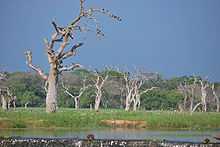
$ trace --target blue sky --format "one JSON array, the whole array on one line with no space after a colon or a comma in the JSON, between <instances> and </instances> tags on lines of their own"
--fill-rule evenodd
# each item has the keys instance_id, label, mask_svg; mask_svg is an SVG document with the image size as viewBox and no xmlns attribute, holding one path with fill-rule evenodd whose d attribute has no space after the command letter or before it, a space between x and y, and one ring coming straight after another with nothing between
<instances>
[{"instance_id":1,"label":"blue sky","mask_svg":"<svg viewBox=\"0 0 220 147\"><path fill-rule=\"evenodd\" d=\"M209 80L220 81L219 57L220 53L220 0L120 0L87 0L87 5L90 6L102 7L111 10L113 13L122 17L123 22L117 23L106 17L100 17L105 35L104 39L97 39L95 35L90 33L86 36L85 34L79 37L79 41L84 41L85 45L80 48L77 56L67 61L67 63L74 62L80 63L86 67L100 68L106 65L112 65L127 66L131 68L135 66L143 68L150 72L158 72L165 77L170 77L196 74L204 77L208 76ZM28 49L32 50L33 54L33 62L46 70L48 66L47 60L44 49L43 38L49 38L52 31L51 21L55 19L58 24L65 25L69 23L78 13L79 9L79 0L1 0L0 3L0 48L1 52L0 57L0 63L7 71L29 71L25 64L24 51Z\"/></svg>"}]
</instances>

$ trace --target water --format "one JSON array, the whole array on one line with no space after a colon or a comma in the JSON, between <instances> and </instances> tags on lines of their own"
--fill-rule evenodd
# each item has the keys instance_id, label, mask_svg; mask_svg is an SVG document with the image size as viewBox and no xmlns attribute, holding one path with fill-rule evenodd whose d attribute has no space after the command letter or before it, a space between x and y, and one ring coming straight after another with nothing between
<instances>
[{"instance_id":1,"label":"water","mask_svg":"<svg viewBox=\"0 0 220 147\"><path fill-rule=\"evenodd\" d=\"M74 138L85 139L88 134L94 134L96 140L97 139L122 139L126 140L133 139L138 140L143 139L164 140L172 141L195 142L203 142L204 139L208 138L212 142L216 143L216 142L220 143L220 139L219 141L213 138L215 135L220 133L220 129L212 130L197 131L181 130L155 130L133 129L118 129L86 130L81 131L62 129L47 130L45 129L12 129L8 130L2 129L0 131L0 136L14 136L31 137L60 138Z\"/></svg>"}]
</instances>

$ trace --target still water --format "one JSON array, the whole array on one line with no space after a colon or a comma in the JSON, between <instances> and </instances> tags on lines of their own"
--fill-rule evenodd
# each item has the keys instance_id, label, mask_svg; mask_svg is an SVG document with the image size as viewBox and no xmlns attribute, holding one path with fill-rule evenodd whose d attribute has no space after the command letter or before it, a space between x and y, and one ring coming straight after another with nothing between
<instances>
[{"instance_id":1,"label":"still water","mask_svg":"<svg viewBox=\"0 0 220 147\"><path fill-rule=\"evenodd\" d=\"M97 139L138 139L136 140L143 139L148 139L165 140L174 141L195 142L201 142L205 139L208 138L212 142L220 142L212 137L220 133L220 129L210 130L197 131L181 130L148 130L140 129L117 129L85 130L81 131L62 129L44 130L46 129L14 129L10 130L0 129L0 136L11 136L32 137L36 137L55 138L59 137L64 138L74 138L85 139L88 134L94 134L96 140Z\"/></svg>"}]
</instances>

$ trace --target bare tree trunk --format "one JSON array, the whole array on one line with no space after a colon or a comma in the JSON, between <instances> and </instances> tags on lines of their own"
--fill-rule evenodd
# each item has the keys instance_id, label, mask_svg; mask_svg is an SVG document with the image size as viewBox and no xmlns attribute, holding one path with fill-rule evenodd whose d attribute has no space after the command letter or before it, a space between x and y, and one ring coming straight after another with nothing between
<instances>
[{"instance_id":1,"label":"bare tree trunk","mask_svg":"<svg viewBox=\"0 0 220 147\"><path fill-rule=\"evenodd\" d=\"M28 107L29 102L26 102L25 105L25 109L29 108Z\"/></svg>"},{"instance_id":2,"label":"bare tree trunk","mask_svg":"<svg viewBox=\"0 0 220 147\"><path fill-rule=\"evenodd\" d=\"M58 78L57 80L58 76L57 78L58 75L56 69L55 70L53 66L52 65L49 73L48 82L48 90L46 98L46 112L50 113L52 112L56 112L57 108L57 86Z\"/></svg>"},{"instance_id":3,"label":"bare tree trunk","mask_svg":"<svg viewBox=\"0 0 220 147\"><path fill-rule=\"evenodd\" d=\"M136 98L133 104L133 111L134 111L138 110L136 109L139 108L140 104L140 99L138 98Z\"/></svg>"},{"instance_id":4,"label":"bare tree trunk","mask_svg":"<svg viewBox=\"0 0 220 147\"><path fill-rule=\"evenodd\" d=\"M125 110L125 111L129 111L131 103L132 91L134 90L129 90L127 96L126 97Z\"/></svg>"},{"instance_id":5,"label":"bare tree trunk","mask_svg":"<svg viewBox=\"0 0 220 147\"><path fill-rule=\"evenodd\" d=\"M192 112L194 103L194 98L195 86L192 86L191 88L191 92L190 103L190 107L189 111Z\"/></svg>"},{"instance_id":6,"label":"bare tree trunk","mask_svg":"<svg viewBox=\"0 0 220 147\"><path fill-rule=\"evenodd\" d=\"M186 107L187 99L188 97L186 93L184 96L184 100L183 107L184 111L186 111Z\"/></svg>"},{"instance_id":7,"label":"bare tree trunk","mask_svg":"<svg viewBox=\"0 0 220 147\"><path fill-rule=\"evenodd\" d=\"M75 108L77 111L80 107L80 98L81 97L77 96L74 98L75 104Z\"/></svg>"},{"instance_id":8,"label":"bare tree trunk","mask_svg":"<svg viewBox=\"0 0 220 147\"><path fill-rule=\"evenodd\" d=\"M214 97L216 98L216 112L219 112L220 110L220 101L218 97Z\"/></svg>"},{"instance_id":9,"label":"bare tree trunk","mask_svg":"<svg viewBox=\"0 0 220 147\"><path fill-rule=\"evenodd\" d=\"M2 105L2 109L4 110L8 110L8 106L7 101L4 95L1 95Z\"/></svg>"},{"instance_id":10,"label":"bare tree trunk","mask_svg":"<svg viewBox=\"0 0 220 147\"><path fill-rule=\"evenodd\" d=\"M13 98L13 102L12 100L14 111L16 108L16 101L17 97L15 95Z\"/></svg>"},{"instance_id":11,"label":"bare tree trunk","mask_svg":"<svg viewBox=\"0 0 220 147\"><path fill-rule=\"evenodd\" d=\"M180 83L180 86L179 84L178 88L182 93L184 95L183 106L182 107L183 111L186 111L187 109L187 101L189 94L189 84L188 86L186 82L183 83L185 84Z\"/></svg>"},{"instance_id":12,"label":"bare tree trunk","mask_svg":"<svg viewBox=\"0 0 220 147\"><path fill-rule=\"evenodd\" d=\"M207 84L209 83L204 84L202 80L200 80L201 86L201 95L202 93L201 98L202 110L203 112L207 112L207 104L206 100L207 96L207 89L209 85Z\"/></svg>"},{"instance_id":13,"label":"bare tree trunk","mask_svg":"<svg viewBox=\"0 0 220 147\"><path fill-rule=\"evenodd\" d=\"M215 90L215 85L213 83L212 88L213 95L216 101L216 112L219 112L220 110L220 102L219 98L216 93Z\"/></svg>"},{"instance_id":14,"label":"bare tree trunk","mask_svg":"<svg viewBox=\"0 0 220 147\"><path fill-rule=\"evenodd\" d=\"M99 109L100 104L101 100L102 94L101 90L98 90L96 95L95 102L95 111L98 111Z\"/></svg>"}]
</instances>

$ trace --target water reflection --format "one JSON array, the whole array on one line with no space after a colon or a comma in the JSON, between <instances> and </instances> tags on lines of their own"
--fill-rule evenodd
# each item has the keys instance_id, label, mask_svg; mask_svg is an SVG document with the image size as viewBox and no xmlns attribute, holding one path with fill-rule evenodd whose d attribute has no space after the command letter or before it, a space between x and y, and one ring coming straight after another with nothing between
<instances>
[{"instance_id":1,"label":"water reflection","mask_svg":"<svg viewBox=\"0 0 220 147\"><path fill-rule=\"evenodd\" d=\"M143 139L154 139L163 140L163 139L171 141L181 141L198 142L202 142L205 138L209 138L212 142L219 142L212 137L220 132L219 130L198 131L180 130L148 130L126 129L118 129L86 130L81 131L62 129L52 129L48 130L42 129L17 129L7 130L3 129L5 130L0 130L0 135L3 136L12 136L33 137L50 137L48 138L54 137L75 138L85 139L88 134L94 134L96 139L138 139L136 140Z\"/></svg>"}]
</instances>

